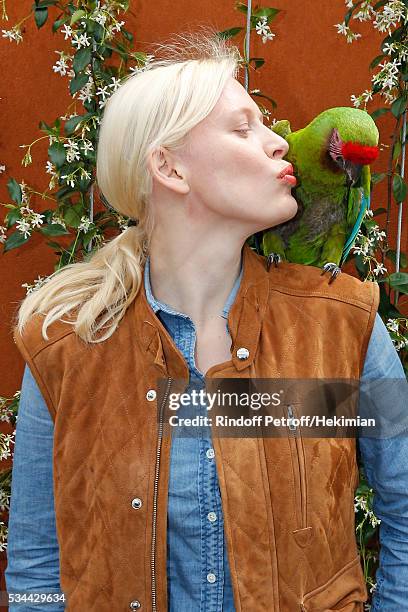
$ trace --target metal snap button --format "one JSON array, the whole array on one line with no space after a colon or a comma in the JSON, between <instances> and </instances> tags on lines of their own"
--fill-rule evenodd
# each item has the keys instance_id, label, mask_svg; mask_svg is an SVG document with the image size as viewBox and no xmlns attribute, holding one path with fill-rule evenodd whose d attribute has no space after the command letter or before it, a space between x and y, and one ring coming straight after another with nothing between
<instances>
[{"instance_id":1,"label":"metal snap button","mask_svg":"<svg viewBox=\"0 0 408 612\"><path fill-rule=\"evenodd\" d=\"M155 390L154 389L150 389L147 393L146 395L146 399L149 401L152 401L156 399L156 395L157 395Z\"/></svg>"},{"instance_id":2,"label":"metal snap button","mask_svg":"<svg viewBox=\"0 0 408 612\"><path fill-rule=\"evenodd\" d=\"M216 577L215 574L211 573L208 573L207 576L207 581L210 583L214 583L216 581Z\"/></svg>"},{"instance_id":3,"label":"metal snap button","mask_svg":"<svg viewBox=\"0 0 408 612\"><path fill-rule=\"evenodd\" d=\"M206 454L207 458L211 459L214 458L215 454L214 449L210 448L211 449L207 449Z\"/></svg>"},{"instance_id":4,"label":"metal snap button","mask_svg":"<svg viewBox=\"0 0 408 612\"><path fill-rule=\"evenodd\" d=\"M141 607L141 603L137 600L132 600L134 601L130 602L130 606L129 604L130 609L134 610L142 608Z\"/></svg>"},{"instance_id":5,"label":"metal snap button","mask_svg":"<svg viewBox=\"0 0 408 612\"><path fill-rule=\"evenodd\" d=\"M248 348L242 347L237 350L236 354L238 358L238 359L243 360L248 358L249 356L249 350L247 349Z\"/></svg>"},{"instance_id":6,"label":"metal snap button","mask_svg":"<svg viewBox=\"0 0 408 612\"><path fill-rule=\"evenodd\" d=\"M141 508L142 504L142 500L139 498L134 498L131 503L133 509L137 509Z\"/></svg>"},{"instance_id":7,"label":"metal snap button","mask_svg":"<svg viewBox=\"0 0 408 612\"><path fill-rule=\"evenodd\" d=\"M212 522L216 521L217 517L216 513L214 512L209 512L207 516L208 520L211 522Z\"/></svg>"}]
</instances>

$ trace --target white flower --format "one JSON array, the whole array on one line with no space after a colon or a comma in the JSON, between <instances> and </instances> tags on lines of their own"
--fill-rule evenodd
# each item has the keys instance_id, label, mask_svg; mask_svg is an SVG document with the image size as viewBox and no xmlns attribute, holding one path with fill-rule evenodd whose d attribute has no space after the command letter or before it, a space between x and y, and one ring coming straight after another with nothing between
<instances>
[{"instance_id":1,"label":"white flower","mask_svg":"<svg viewBox=\"0 0 408 612\"><path fill-rule=\"evenodd\" d=\"M366 90L361 94L364 101L367 102L373 99L373 95L371 90Z\"/></svg>"},{"instance_id":2,"label":"white flower","mask_svg":"<svg viewBox=\"0 0 408 612\"><path fill-rule=\"evenodd\" d=\"M388 43L388 42L383 45L383 52L386 54L390 55L394 52L395 48L395 43Z\"/></svg>"},{"instance_id":3,"label":"white flower","mask_svg":"<svg viewBox=\"0 0 408 612\"><path fill-rule=\"evenodd\" d=\"M345 35L347 34L349 29L348 26L346 26L345 22L343 22L339 24L336 24L333 26L338 28L338 32L337 33Z\"/></svg>"},{"instance_id":4,"label":"white flower","mask_svg":"<svg viewBox=\"0 0 408 612\"><path fill-rule=\"evenodd\" d=\"M80 160L81 157L79 151L79 147L78 143L71 139L68 139L68 142L63 145L64 147L68 149L67 154L67 161L70 162L78 160Z\"/></svg>"},{"instance_id":5,"label":"white flower","mask_svg":"<svg viewBox=\"0 0 408 612\"><path fill-rule=\"evenodd\" d=\"M92 221L88 218L88 217L85 216L81 217L81 222L77 229L80 231L87 232L89 229L91 225L93 225Z\"/></svg>"},{"instance_id":6,"label":"white flower","mask_svg":"<svg viewBox=\"0 0 408 612\"><path fill-rule=\"evenodd\" d=\"M46 173L53 175L55 174L55 168L51 161L47 160L49 161L46 161Z\"/></svg>"},{"instance_id":7,"label":"white flower","mask_svg":"<svg viewBox=\"0 0 408 612\"><path fill-rule=\"evenodd\" d=\"M389 318L387 321L386 326L387 327L389 331L395 332L397 333L399 329L399 324L398 319L393 319Z\"/></svg>"},{"instance_id":8,"label":"white flower","mask_svg":"<svg viewBox=\"0 0 408 612\"><path fill-rule=\"evenodd\" d=\"M119 32L125 23L124 21L121 22L115 22L117 23L112 26L112 32Z\"/></svg>"},{"instance_id":9,"label":"white flower","mask_svg":"<svg viewBox=\"0 0 408 612\"><path fill-rule=\"evenodd\" d=\"M0 243L5 243L7 238L6 232L7 230L6 226L0 226Z\"/></svg>"},{"instance_id":10,"label":"white flower","mask_svg":"<svg viewBox=\"0 0 408 612\"><path fill-rule=\"evenodd\" d=\"M10 30L2 30L2 37L10 40L11 41L9 42L14 41L18 44L23 39L21 33L20 29L16 26Z\"/></svg>"},{"instance_id":11,"label":"white flower","mask_svg":"<svg viewBox=\"0 0 408 612\"><path fill-rule=\"evenodd\" d=\"M64 39L66 40L72 36L73 32L72 28L69 25L65 24L64 24L62 29L60 30L64 35Z\"/></svg>"},{"instance_id":12,"label":"white flower","mask_svg":"<svg viewBox=\"0 0 408 612\"><path fill-rule=\"evenodd\" d=\"M54 211L50 223L53 224L57 224L61 225L66 228L66 224L62 217L58 216Z\"/></svg>"},{"instance_id":13,"label":"white flower","mask_svg":"<svg viewBox=\"0 0 408 612\"><path fill-rule=\"evenodd\" d=\"M19 219L16 224L16 228L22 233L23 233L25 238L29 237L31 234L32 229L29 223L24 219Z\"/></svg>"},{"instance_id":14,"label":"white flower","mask_svg":"<svg viewBox=\"0 0 408 612\"><path fill-rule=\"evenodd\" d=\"M374 275L382 274L388 271L387 270L387 269L382 263L378 262L376 267L373 271Z\"/></svg>"},{"instance_id":15,"label":"white flower","mask_svg":"<svg viewBox=\"0 0 408 612\"><path fill-rule=\"evenodd\" d=\"M88 101L88 102L92 101L93 97L93 83L92 79L89 79L87 83L78 93L78 99L82 101Z\"/></svg>"},{"instance_id":16,"label":"white flower","mask_svg":"<svg viewBox=\"0 0 408 612\"><path fill-rule=\"evenodd\" d=\"M93 20L103 26L105 24L107 17L104 13L98 10L93 14L89 15L89 19Z\"/></svg>"},{"instance_id":17,"label":"white flower","mask_svg":"<svg viewBox=\"0 0 408 612\"><path fill-rule=\"evenodd\" d=\"M26 293L27 295L38 289L47 282L47 281L49 277L43 277L39 276L35 279L33 284L25 283L24 283L20 286L26 288Z\"/></svg>"},{"instance_id":18,"label":"white flower","mask_svg":"<svg viewBox=\"0 0 408 612\"><path fill-rule=\"evenodd\" d=\"M61 179L66 179L66 183L72 187L73 188L75 187L75 183L72 175L63 175L62 174Z\"/></svg>"},{"instance_id":19,"label":"white flower","mask_svg":"<svg viewBox=\"0 0 408 612\"><path fill-rule=\"evenodd\" d=\"M85 34L80 34L78 37L78 34L74 33L72 37L71 44L78 49L82 47L90 46L90 38Z\"/></svg>"},{"instance_id":20,"label":"white flower","mask_svg":"<svg viewBox=\"0 0 408 612\"><path fill-rule=\"evenodd\" d=\"M67 74L67 69L68 67L65 60L62 58L60 58L53 67L53 69L55 73L60 73L62 77L63 76Z\"/></svg>"},{"instance_id":21,"label":"white flower","mask_svg":"<svg viewBox=\"0 0 408 612\"><path fill-rule=\"evenodd\" d=\"M267 23L267 18L268 17L264 16L259 19L261 20L257 22L255 27L256 31L257 34L263 36L268 32L269 26Z\"/></svg>"},{"instance_id":22,"label":"white flower","mask_svg":"<svg viewBox=\"0 0 408 612\"><path fill-rule=\"evenodd\" d=\"M106 86L98 88L95 95L102 96L102 100L105 101L106 99L110 94L111 93L107 91L108 85L106 85Z\"/></svg>"},{"instance_id":23,"label":"white flower","mask_svg":"<svg viewBox=\"0 0 408 612\"><path fill-rule=\"evenodd\" d=\"M350 95L352 96L350 98L353 103L353 105L354 107L359 108L361 104L361 96Z\"/></svg>"},{"instance_id":24,"label":"white flower","mask_svg":"<svg viewBox=\"0 0 408 612\"><path fill-rule=\"evenodd\" d=\"M31 225L33 228L38 227L40 227L43 223L45 216L39 213L33 213L33 214L30 220Z\"/></svg>"},{"instance_id":25,"label":"white flower","mask_svg":"<svg viewBox=\"0 0 408 612\"><path fill-rule=\"evenodd\" d=\"M0 174L5 171L6 168L5 165L0 165Z\"/></svg>"},{"instance_id":26,"label":"white flower","mask_svg":"<svg viewBox=\"0 0 408 612\"><path fill-rule=\"evenodd\" d=\"M93 151L94 149L92 142L86 139L84 139L82 143L84 145L80 148L83 150L85 154L89 151Z\"/></svg>"},{"instance_id":27,"label":"white flower","mask_svg":"<svg viewBox=\"0 0 408 612\"><path fill-rule=\"evenodd\" d=\"M267 18L268 17L264 16L259 19L261 20L256 23L255 29L257 34L261 36L262 36L262 42L265 44L268 40L272 40L275 36L275 34L271 32L270 27L267 22Z\"/></svg>"},{"instance_id":28,"label":"white flower","mask_svg":"<svg viewBox=\"0 0 408 612\"><path fill-rule=\"evenodd\" d=\"M117 79L115 78L117 77L112 77L111 82L109 85L113 90L114 91L116 91L120 85L121 81Z\"/></svg>"}]
</instances>

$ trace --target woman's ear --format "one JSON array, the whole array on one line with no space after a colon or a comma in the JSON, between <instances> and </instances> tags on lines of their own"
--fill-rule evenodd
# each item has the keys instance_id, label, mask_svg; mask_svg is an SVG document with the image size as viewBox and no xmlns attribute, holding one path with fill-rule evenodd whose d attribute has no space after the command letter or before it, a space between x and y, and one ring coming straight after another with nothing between
<instances>
[{"instance_id":1,"label":"woman's ear","mask_svg":"<svg viewBox=\"0 0 408 612\"><path fill-rule=\"evenodd\" d=\"M148 159L148 166L153 179L168 189L181 194L185 194L189 193L190 189L184 166L176 155L163 147L159 147L151 152Z\"/></svg>"}]
</instances>

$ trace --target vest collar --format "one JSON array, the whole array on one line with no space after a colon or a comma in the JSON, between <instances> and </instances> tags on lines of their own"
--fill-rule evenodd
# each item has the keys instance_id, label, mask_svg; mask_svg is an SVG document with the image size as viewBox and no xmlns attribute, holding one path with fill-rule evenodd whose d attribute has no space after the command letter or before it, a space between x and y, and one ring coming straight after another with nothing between
<instances>
[{"instance_id":1,"label":"vest collar","mask_svg":"<svg viewBox=\"0 0 408 612\"><path fill-rule=\"evenodd\" d=\"M242 278L237 294L228 314L228 325L232 341L231 352L231 360L210 368L211 373L227 369L232 363L237 371L241 371L251 365L256 353L263 319L267 305L269 290L269 275L266 269L265 258L257 254L245 242L242 253ZM145 264L142 268L142 283L133 304L132 316L136 337L139 338L144 351L151 354L155 364L161 369L164 375L182 379L189 379L189 371L183 355L176 346L172 338L160 320L156 315L148 302L143 281ZM241 359L236 355L239 348L246 348L249 354L245 359Z\"/></svg>"}]
</instances>

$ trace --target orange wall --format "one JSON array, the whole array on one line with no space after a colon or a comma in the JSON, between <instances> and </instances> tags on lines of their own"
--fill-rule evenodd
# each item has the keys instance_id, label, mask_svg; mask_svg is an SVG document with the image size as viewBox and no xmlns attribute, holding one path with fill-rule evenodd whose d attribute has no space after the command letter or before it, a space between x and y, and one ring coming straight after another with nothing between
<instances>
[{"instance_id":1,"label":"orange wall","mask_svg":"<svg viewBox=\"0 0 408 612\"><path fill-rule=\"evenodd\" d=\"M293 129L301 128L323 109L333 106L351 105L350 94L360 94L370 83L369 63L379 52L380 35L367 23L358 24L358 31L363 32L363 38L351 44L337 34L334 25L344 19L344 0L317 3L276 0L270 4L282 10L271 26L276 38L264 45L258 35L252 34L252 55L265 57L266 63L262 70L252 76L251 88L260 87L277 101L278 107L273 116L290 119ZM50 122L65 111L70 98L67 94L67 79L53 72L52 67L58 57L53 51L67 48L62 33L52 34L49 24L38 31L32 18L26 22L24 41L18 45L0 38L0 57L3 87L0 102L0 164L6 164L6 172L0 175L0 201L9 202L6 183L11 176L42 191L47 186L49 177L45 172L47 138L33 148L33 164L25 168L20 164L24 151L18 145L29 143L42 135L37 127L40 119ZM19 388L24 363L12 342L10 319L18 302L26 294L21 284L53 272L53 255L40 236L34 236L25 246L0 256L1 292L1 335L0 370L2 374L0 395L11 395ZM184 0L173 2L161 0L153 4L144 0L133 3L126 19L127 28L133 32L139 49L145 50L150 42L166 38L169 34L203 23L210 23L220 30L244 23L244 15L233 10L233 0L209 1L202 5ZM30 3L7 2L9 22L2 22L1 28L9 28L28 12ZM389 144L392 124L388 116L378 119L382 143ZM373 208L385 205L385 185L380 185L374 194ZM389 149L385 149L374 167L374 171L384 167ZM32 202L38 212L50 205L37 196ZM397 211L395 206L392 222L395 229ZM407 231L401 248L407 249ZM209 19L205 22L200 16L204 10ZM6 211L1 209L0 224Z\"/></svg>"}]
</instances>

